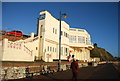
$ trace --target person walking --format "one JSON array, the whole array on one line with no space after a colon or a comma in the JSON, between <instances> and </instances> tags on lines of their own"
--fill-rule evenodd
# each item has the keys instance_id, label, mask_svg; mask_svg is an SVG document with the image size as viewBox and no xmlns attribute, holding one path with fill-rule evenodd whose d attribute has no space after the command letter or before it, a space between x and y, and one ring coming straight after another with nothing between
<instances>
[{"instance_id":1,"label":"person walking","mask_svg":"<svg viewBox=\"0 0 120 81\"><path fill-rule=\"evenodd\" d=\"M74 58L72 63L71 63L72 75L72 81L77 81L78 71L78 63Z\"/></svg>"}]
</instances>

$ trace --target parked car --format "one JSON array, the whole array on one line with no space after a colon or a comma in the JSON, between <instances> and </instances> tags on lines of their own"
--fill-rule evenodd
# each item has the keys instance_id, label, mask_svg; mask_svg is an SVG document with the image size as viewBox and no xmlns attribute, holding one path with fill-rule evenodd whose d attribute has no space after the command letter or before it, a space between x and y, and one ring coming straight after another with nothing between
<instances>
[{"instance_id":1,"label":"parked car","mask_svg":"<svg viewBox=\"0 0 120 81\"><path fill-rule=\"evenodd\" d=\"M13 30L15 31L6 32L6 35L11 35L16 37L20 37L24 35L23 34L21 31Z\"/></svg>"}]
</instances>

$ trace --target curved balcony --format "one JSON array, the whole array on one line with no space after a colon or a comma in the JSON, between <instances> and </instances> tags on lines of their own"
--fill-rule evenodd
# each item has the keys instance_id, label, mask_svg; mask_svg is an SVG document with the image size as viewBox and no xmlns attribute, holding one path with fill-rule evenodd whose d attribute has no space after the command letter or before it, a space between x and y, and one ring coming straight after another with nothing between
<instances>
[{"instance_id":1,"label":"curved balcony","mask_svg":"<svg viewBox=\"0 0 120 81\"><path fill-rule=\"evenodd\" d=\"M87 43L89 44L83 43L69 43L70 47L84 47L90 50L91 50L95 47L93 47L93 43Z\"/></svg>"}]
</instances>

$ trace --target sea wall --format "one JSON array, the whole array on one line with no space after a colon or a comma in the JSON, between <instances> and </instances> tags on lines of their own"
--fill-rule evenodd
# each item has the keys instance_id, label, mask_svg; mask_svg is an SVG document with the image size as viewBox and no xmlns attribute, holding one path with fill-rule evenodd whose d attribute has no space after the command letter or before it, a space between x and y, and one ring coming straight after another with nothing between
<instances>
[{"instance_id":1,"label":"sea wall","mask_svg":"<svg viewBox=\"0 0 120 81\"><path fill-rule=\"evenodd\" d=\"M44 63L46 62L41 63L43 62L33 63L20 63L4 62L6 63L2 63L2 67L0 67L0 77L1 75L0 79L3 80L15 79L26 78L31 78L32 76L43 75L49 73L57 72L58 68L58 62ZM61 71L68 70L70 69L70 62L65 62L61 63ZM88 66L88 63L79 63L78 66L79 64L79 68Z\"/></svg>"}]
</instances>

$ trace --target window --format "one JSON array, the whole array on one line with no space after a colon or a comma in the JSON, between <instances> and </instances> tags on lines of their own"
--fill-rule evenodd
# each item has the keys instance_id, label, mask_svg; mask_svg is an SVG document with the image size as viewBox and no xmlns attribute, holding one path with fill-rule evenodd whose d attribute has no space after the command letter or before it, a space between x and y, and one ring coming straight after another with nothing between
<instances>
[{"instance_id":1,"label":"window","mask_svg":"<svg viewBox=\"0 0 120 81\"><path fill-rule=\"evenodd\" d=\"M64 46L64 56L66 53L66 48Z\"/></svg>"},{"instance_id":2,"label":"window","mask_svg":"<svg viewBox=\"0 0 120 81\"><path fill-rule=\"evenodd\" d=\"M83 32L85 31L81 29L80 31L80 29L77 31L82 32Z\"/></svg>"},{"instance_id":3,"label":"window","mask_svg":"<svg viewBox=\"0 0 120 81\"><path fill-rule=\"evenodd\" d=\"M86 38L86 44L89 45L91 44L90 39L91 38Z\"/></svg>"},{"instance_id":4,"label":"window","mask_svg":"<svg viewBox=\"0 0 120 81\"><path fill-rule=\"evenodd\" d=\"M54 32L54 27L53 29L53 34Z\"/></svg>"},{"instance_id":5,"label":"window","mask_svg":"<svg viewBox=\"0 0 120 81\"><path fill-rule=\"evenodd\" d=\"M72 36L69 36L69 42L73 43L72 42Z\"/></svg>"},{"instance_id":6,"label":"window","mask_svg":"<svg viewBox=\"0 0 120 81\"><path fill-rule=\"evenodd\" d=\"M40 14L40 18L38 19L42 20L45 19L46 14L44 13L45 14Z\"/></svg>"},{"instance_id":7,"label":"window","mask_svg":"<svg viewBox=\"0 0 120 81\"><path fill-rule=\"evenodd\" d=\"M52 51L52 47L50 47L50 51Z\"/></svg>"},{"instance_id":8,"label":"window","mask_svg":"<svg viewBox=\"0 0 120 81\"><path fill-rule=\"evenodd\" d=\"M49 50L49 45L48 47L48 52Z\"/></svg>"},{"instance_id":9,"label":"window","mask_svg":"<svg viewBox=\"0 0 120 81\"><path fill-rule=\"evenodd\" d=\"M65 53L67 57L67 48L65 48Z\"/></svg>"},{"instance_id":10,"label":"window","mask_svg":"<svg viewBox=\"0 0 120 81\"><path fill-rule=\"evenodd\" d=\"M69 34L67 34L68 39L69 38Z\"/></svg>"},{"instance_id":11,"label":"window","mask_svg":"<svg viewBox=\"0 0 120 81\"><path fill-rule=\"evenodd\" d=\"M66 36L67 38L67 34L66 32Z\"/></svg>"},{"instance_id":12,"label":"window","mask_svg":"<svg viewBox=\"0 0 120 81\"><path fill-rule=\"evenodd\" d=\"M63 47L61 47L61 55L63 55Z\"/></svg>"},{"instance_id":13,"label":"window","mask_svg":"<svg viewBox=\"0 0 120 81\"><path fill-rule=\"evenodd\" d=\"M85 43L85 37L81 36L78 36L78 43Z\"/></svg>"},{"instance_id":14,"label":"window","mask_svg":"<svg viewBox=\"0 0 120 81\"><path fill-rule=\"evenodd\" d=\"M77 42L76 36L74 36L74 42Z\"/></svg>"},{"instance_id":15,"label":"window","mask_svg":"<svg viewBox=\"0 0 120 81\"><path fill-rule=\"evenodd\" d=\"M55 47L55 51L56 53L56 49Z\"/></svg>"},{"instance_id":16,"label":"window","mask_svg":"<svg viewBox=\"0 0 120 81\"><path fill-rule=\"evenodd\" d=\"M57 29L55 29L55 34L57 34Z\"/></svg>"},{"instance_id":17,"label":"window","mask_svg":"<svg viewBox=\"0 0 120 81\"><path fill-rule=\"evenodd\" d=\"M44 49L44 52L46 52L46 49Z\"/></svg>"},{"instance_id":18,"label":"window","mask_svg":"<svg viewBox=\"0 0 120 81\"><path fill-rule=\"evenodd\" d=\"M76 29L69 29L72 31L76 31Z\"/></svg>"},{"instance_id":19,"label":"window","mask_svg":"<svg viewBox=\"0 0 120 81\"><path fill-rule=\"evenodd\" d=\"M65 31L64 33L64 37L66 35Z\"/></svg>"},{"instance_id":20,"label":"window","mask_svg":"<svg viewBox=\"0 0 120 81\"><path fill-rule=\"evenodd\" d=\"M76 38L77 40L76 36L71 35L69 38L69 41L72 43L76 43L77 42Z\"/></svg>"},{"instance_id":21,"label":"window","mask_svg":"<svg viewBox=\"0 0 120 81\"><path fill-rule=\"evenodd\" d=\"M66 55L67 56L69 52L69 49L65 47L64 48L64 55Z\"/></svg>"},{"instance_id":22,"label":"window","mask_svg":"<svg viewBox=\"0 0 120 81\"><path fill-rule=\"evenodd\" d=\"M44 32L45 31L43 27L43 25L41 25L40 30L40 32Z\"/></svg>"},{"instance_id":23,"label":"window","mask_svg":"<svg viewBox=\"0 0 120 81\"><path fill-rule=\"evenodd\" d=\"M67 48L67 57L69 54L69 48Z\"/></svg>"},{"instance_id":24,"label":"window","mask_svg":"<svg viewBox=\"0 0 120 81\"><path fill-rule=\"evenodd\" d=\"M67 34L66 32L66 36L67 38Z\"/></svg>"},{"instance_id":25,"label":"window","mask_svg":"<svg viewBox=\"0 0 120 81\"><path fill-rule=\"evenodd\" d=\"M63 31L61 31L61 35L63 35Z\"/></svg>"},{"instance_id":26,"label":"window","mask_svg":"<svg viewBox=\"0 0 120 81\"><path fill-rule=\"evenodd\" d=\"M36 51L38 49L36 46Z\"/></svg>"},{"instance_id":27,"label":"window","mask_svg":"<svg viewBox=\"0 0 120 81\"><path fill-rule=\"evenodd\" d=\"M40 26L43 27L43 25Z\"/></svg>"},{"instance_id":28,"label":"window","mask_svg":"<svg viewBox=\"0 0 120 81\"><path fill-rule=\"evenodd\" d=\"M68 37L68 34L65 32L61 31L61 35L65 34L63 35L66 37Z\"/></svg>"},{"instance_id":29,"label":"window","mask_svg":"<svg viewBox=\"0 0 120 81\"><path fill-rule=\"evenodd\" d=\"M53 53L54 51L54 46L53 48Z\"/></svg>"},{"instance_id":30,"label":"window","mask_svg":"<svg viewBox=\"0 0 120 81\"><path fill-rule=\"evenodd\" d=\"M53 33L56 34L57 34L57 29L53 28Z\"/></svg>"}]
</instances>

